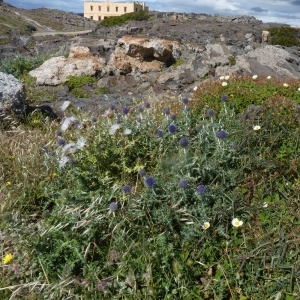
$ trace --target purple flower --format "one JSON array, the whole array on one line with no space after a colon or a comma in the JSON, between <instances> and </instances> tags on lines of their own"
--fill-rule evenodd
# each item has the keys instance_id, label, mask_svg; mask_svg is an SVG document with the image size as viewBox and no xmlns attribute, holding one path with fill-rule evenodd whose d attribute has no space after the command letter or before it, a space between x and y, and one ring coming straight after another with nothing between
<instances>
[{"instance_id":1,"label":"purple flower","mask_svg":"<svg viewBox=\"0 0 300 300\"><path fill-rule=\"evenodd\" d=\"M183 97L182 102L184 105L188 105L189 101L188 98L184 98Z\"/></svg>"},{"instance_id":2,"label":"purple flower","mask_svg":"<svg viewBox=\"0 0 300 300\"><path fill-rule=\"evenodd\" d=\"M59 137L57 142L58 146L64 146L66 143L64 139Z\"/></svg>"},{"instance_id":3,"label":"purple flower","mask_svg":"<svg viewBox=\"0 0 300 300\"><path fill-rule=\"evenodd\" d=\"M172 114L171 117L172 120L176 120L177 117L176 114Z\"/></svg>"},{"instance_id":4,"label":"purple flower","mask_svg":"<svg viewBox=\"0 0 300 300\"><path fill-rule=\"evenodd\" d=\"M226 102L228 101L228 96L226 95L222 95L221 97L221 101Z\"/></svg>"},{"instance_id":5,"label":"purple flower","mask_svg":"<svg viewBox=\"0 0 300 300\"><path fill-rule=\"evenodd\" d=\"M79 127L81 124L79 120L75 120L73 123L73 127L76 129L79 128Z\"/></svg>"},{"instance_id":6,"label":"purple flower","mask_svg":"<svg viewBox=\"0 0 300 300\"><path fill-rule=\"evenodd\" d=\"M168 131L172 134L176 133L177 129L177 127L173 124L172 124L168 127Z\"/></svg>"},{"instance_id":7,"label":"purple flower","mask_svg":"<svg viewBox=\"0 0 300 300\"><path fill-rule=\"evenodd\" d=\"M196 189L197 193L200 195L204 195L206 191L206 186L204 185L198 185Z\"/></svg>"},{"instance_id":8,"label":"purple flower","mask_svg":"<svg viewBox=\"0 0 300 300\"><path fill-rule=\"evenodd\" d=\"M164 107L163 109L163 113L168 116L169 114L170 116L170 112L169 108Z\"/></svg>"},{"instance_id":9,"label":"purple flower","mask_svg":"<svg viewBox=\"0 0 300 300\"><path fill-rule=\"evenodd\" d=\"M124 106L121 111L122 115L127 115L129 112L129 108L125 106Z\"/></svg>"},{"instance_id":10,"label":"purple flower","mask_svg":"<svg viewBox=\"0 0 300 300\"><path fill-rule=\"evenodd\" d=\"M150 103L147 101L144 102L144 107L148 109L149 107L150 109Z\"/></svg>"},{"instance_id":11,"label":"purple flower","mask_svg":"<svg viewBox=\"0 0 300 300\"><path fill-rule=\"evenodd\" d=\"M111 110L115 110L116 109L116 105L112 103L112 104L109 105L109 107Z\"/></svg>"},{"instance_id":12,"label":"purple flower","mask_svg":"<svg viewBox=\"0 0 300 300\"><path fill-rule=\"evenodd\" d=\"M61 137L63 133L62 132L61 130L57 130L56 132L56 136Z\"/></svg>"},{"instance_id":13,"label":"purple flower","mask_svg":"<svg viewBox=\"0 0 300 300\"><path fill-rule=\"evenodd\" d=\"M207 111L207 115L211 117L213 117L215 115L215 111L212 109L208 109Z\"/></svg>"},{"instance_id":14,"label":"purple flower","mask_svg":"<svg viewBox=\"0 0 300 300\"><path fill-rule=\"evenodd\" d=\"M223 129L219 130L217 133L216 131L216 136L221 139L225 139L228 135L228 133L224 130Z\"/></svg>"},{"instance_id":15,"label":"purple flower","mask_svg":"<svg viewBox=\"0 0 300 300\"><path fill-rule=\"evenodd\" d=\"M164 134L162 130L160 129L158 129L157 132L157 136L159 137L163 137L163 133Z\"/></svg>"},{"instance_id":16,"label":"purple flower","mask_svg":"<svg viewBox=\"0 0 300 300\"><path fill-rule=\"evenodd\" d=\"M199 134L202 130L204 128L201 126L197 126L196 129L196 130Z\"/></svg>"},{"instance_id":17,"label":"purple flower","mask_svg":"<svg viewBox=\"0 0 300 300\"><path fill-rule=\"evenodd\" d=\"M109 209L114 212L115 211L118 209L118 204L115 202L111 202L109 206Z\"/></svg>"},{"instance_id":18,"label":"purple flower","mask_svg":"<svg viewBox=\"0 0 300 300\"><path fill-rule=\"evenodd\" d=\"M146 173L145 169L140 169L142 170L139 170L138 174L142 177L146 175Z\"/></svg>"},{"instance_id":19,"label":"purple flower","mask_svg":"<svg viewBox=\"0 0 300 300\"><path fill-rule=\"evenodd\" d=\"M156 182L153 176L150 176L146 178L144 182L146 187L153 189L156 184Z\"/></svg>"},{"instance_id":20,"label":"purple flower","mask_svg":"<svg viewBox=\"0 0 300 300\"><path fill-rule=\"evenodd\" d=\"M188 184L188 181L184 179L181 179L179 183L179 186L184 189L187 188Z\"/></svg>"},{"instance_id":21,"label":"purple flower","mask_svg":"<svg viewBox=\"0 0 300 300\"><path fill-rule=\"evenodd\" d=\"M187 138L186 137L182 137L179 141L180 146L183 146L181 147L186 148L188 146L189 142Z\"/></svg>"},{"instance_id":22,"label":"purple flower","mask_svg":"<svg viewBox=\"0 0 300 300\"><path fill-rule=\"evenodd\" d=\"M122 187L122 191L125 193L130 193L132 188L130 187L132 186L126 185Z\"/></svg>"}]
</instances>

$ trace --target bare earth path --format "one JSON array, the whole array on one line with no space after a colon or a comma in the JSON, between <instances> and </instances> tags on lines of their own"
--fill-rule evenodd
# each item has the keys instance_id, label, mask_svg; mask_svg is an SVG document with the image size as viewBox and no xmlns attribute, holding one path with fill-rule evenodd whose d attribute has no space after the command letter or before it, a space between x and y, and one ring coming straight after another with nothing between
<instances>
[{"instance_id":1,"label":"bare earth path","mask_svg":"<svg viewBox=\"0 0 300 300\"><path fill-rule=\"evenodd\" d=\"M58 35L77 35L84 34L92 32L92 30L85 30L81 31L70 31L66 32L62 31L54 31L38 32L34 33L33 36L42 36L53 35L51 36Z\"/></svg>"}]
</instances>

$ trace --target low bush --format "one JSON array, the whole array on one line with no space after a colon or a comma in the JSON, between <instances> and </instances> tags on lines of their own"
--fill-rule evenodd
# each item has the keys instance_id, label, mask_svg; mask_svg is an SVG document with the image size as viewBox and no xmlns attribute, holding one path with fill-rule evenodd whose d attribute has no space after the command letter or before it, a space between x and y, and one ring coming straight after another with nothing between
<instances>
[{"instance_id":1,"label":"low bush","mask_svg":"<svg viewBox=\"0 0 300 300\"><path fill-rule=\"evenodd\" d=\"M25 295L29 299L41 297L48 299L62 299L79 295L84 299L273 299L298 299L300 291L297 281L299 270L299 235L297 228L300 222L297 214L300 187L299 140L299 111L295 99L299 99L300 87L291 81L286 82L254 76L243 78L223 78L216 83L208 82L201 84L190 98L159 101L142 101L130 107L117 107L111 103L108 114L96 119L86 115L71 115L71 110L66 111L66 117L59 123L44 120L44 127L38 116L30 118L27 125L13 132L5 130L0 137L1 222L0 229L6 238L2 245L3 256L0 286L0 295L3 299ZM246 96L256 95L254 106ZM238 98L238 106L231 105Z\"/></svg>"},{"instance_id":2,"label":"low bush","mask_svg":"<svg viewBox=\"0 0 300 300\"><path fill-rule=\"evenodd\" d=\"M135 12L124 14L120 16L115 16L109 17L103 20L100 24L100 26L109 27L116 26L120 26L127 22L127 21L134 20L138 21L147 20L149 17L149 13L146 11L138 11L140 12Z\"/></svg>"},{"instance_id":3,"label":"low bush","mask_svg":"<svg viewBox=\"0 0 300 300\"><path fill-rule=\"evenodd\" d=\"M279 45L287 47L298 46L300 46L300 32L299 28L297 28L286 26L282 26L280 27L276 27L268 29L271 35L271 44L274 45Z\"/></svg>"}]
</instances>

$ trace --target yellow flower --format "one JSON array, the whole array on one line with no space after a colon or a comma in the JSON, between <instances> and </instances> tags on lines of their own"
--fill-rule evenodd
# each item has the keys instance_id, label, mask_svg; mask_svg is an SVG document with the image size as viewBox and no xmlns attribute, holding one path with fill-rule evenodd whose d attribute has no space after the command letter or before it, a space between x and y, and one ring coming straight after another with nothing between
<instances>
[{"instance_id":1,"label":"yellow flower","mask_svg":"<svg viewBox=\"0 0 300 300\"><path fill-rule=\"evenodd\" d=\"M243 225L243 221L240 220L236 218L234 218L231 223L233 223L231 224L235 227L239 227Z\"/></svg>"},{"instance_id":2,"label":"yellow flower","mask_svg":"<svg viewBox=\"0 0 300 300\"><path fill-rule=\"evenodd\" d=\"M208 229L210 227L210 223L208 222L204 222L203 226L202 227L204 230Z\"/></svg>"},{"instance_id":3,"label":"yellow flower","mask_svg":"<svg viewBox=\"0 0 300 300\"><path fill-rule=\"evenodd\" d=\"M53 179L57 176L57 172L56 174L55 172L51 174L51 178Z\"/></svg>"},{"instance_id":4,"label":"yellow flower","mask_svg":"<svg viewBox=\"0 0 300 300\"><path fill-rule=\"evenodd\" d=\"M8 253L8 255L7 253L3 259L3 264L7 264L10 263L13 258L13 255L10 253Z\"/></svg>"},{"instance_id":5,"label":"yellow flower","mask_svg":"<svg viewBox=\"0 0 300 300\"><path fill-rule=\"evenodd\" d=\"M36 119L34 119L33 122L35 124L39 124L40 122L40 120Z\"/></svg>"},{"instance_id":6,"label":"yellow flower","mask_svg":"<svg viewBox=\"0 0 300 300\"><path fill-rule=\"evenodd\" d=\"M6 184L7 186L11 186L9 185L13 184L9 181L7 181Z\"/></svg>"}]
</instances>

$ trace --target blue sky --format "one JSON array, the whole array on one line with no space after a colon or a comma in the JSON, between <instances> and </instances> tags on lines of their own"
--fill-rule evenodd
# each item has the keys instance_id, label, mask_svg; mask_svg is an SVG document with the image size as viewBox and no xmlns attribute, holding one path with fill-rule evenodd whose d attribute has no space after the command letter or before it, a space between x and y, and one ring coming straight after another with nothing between
<instances>
[{"instance_id":1,"label":"blue sky","mask_svg":"<svg viewBox=\"0 0 300 300\"><path fill-rule=\"evenodd\" d=\"M256 0L242 0L238 1L220 0L163 0L151 0L145 1L146 5L152 10L168 12L187 12L226 15L251 15L264 22L278 22L300 27L300 0L266 0L262 1ZM31 9L44 7L78 13L83 13L83 0L53 0L45 2L38 0L5 0L3 1L19 8Z\"/></svg>"}]
</instances>

